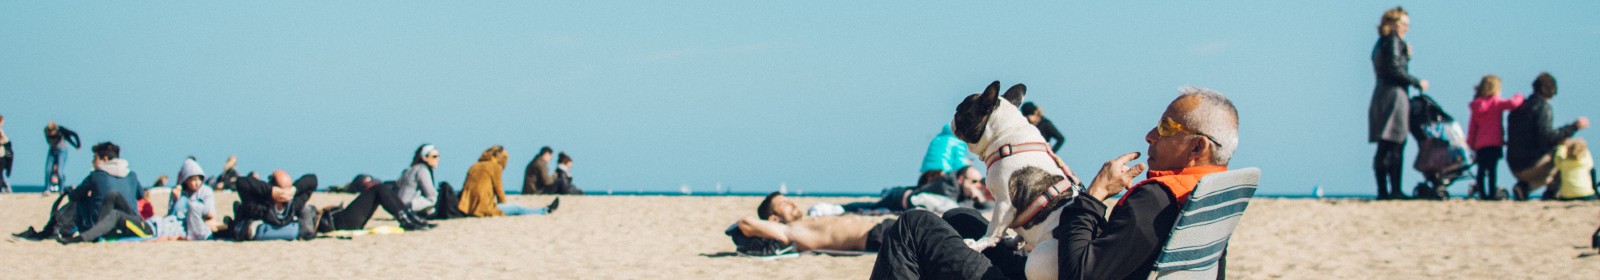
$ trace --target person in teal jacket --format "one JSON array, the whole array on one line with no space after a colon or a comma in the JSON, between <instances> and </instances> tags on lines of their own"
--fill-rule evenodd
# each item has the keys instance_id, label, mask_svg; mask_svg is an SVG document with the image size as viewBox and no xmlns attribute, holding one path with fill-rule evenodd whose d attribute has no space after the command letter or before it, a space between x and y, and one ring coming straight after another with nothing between
<instances>
[{"instance_id":1,"label":"person in teal jacket","mask_svg":"<svg viewBox=\"0 0 1600 280\"><path fill-rule=\"evenodd\" d=\"M967 144L954 135L949 125L945 124L940 133L930 141L920 169L922 174L918 181L917 185L921 185L934 178L938 178L944 174L972 164L970 151Z\"/></svg>"}]
</instances>

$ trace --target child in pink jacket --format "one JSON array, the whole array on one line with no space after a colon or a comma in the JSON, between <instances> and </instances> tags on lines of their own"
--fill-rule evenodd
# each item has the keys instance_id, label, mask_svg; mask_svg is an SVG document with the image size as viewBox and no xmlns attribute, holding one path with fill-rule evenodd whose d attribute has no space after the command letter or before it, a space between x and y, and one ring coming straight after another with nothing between
<instances>
[{"instance_id":1,"label":"child in pink jacket","mask_svg":"<svg viewBox=\"0 0 1600 280\"><path fill-rule=\"evenodd\" d=\"M1468 197L1475 195L1481 199L1492 200L1503 199L1496 184L1497 180L1498 165L1503 155L1504 138L1503 125L1504 113L1520 106L1525 97L1519 93L1508 99L1500 98L1500 77L1491 74L1483 77L1476 89L1476 96L1469 104L1471 114L1467 142L1475 151L1477 168L1476 184Z\"/></svg>"}]
</instances>

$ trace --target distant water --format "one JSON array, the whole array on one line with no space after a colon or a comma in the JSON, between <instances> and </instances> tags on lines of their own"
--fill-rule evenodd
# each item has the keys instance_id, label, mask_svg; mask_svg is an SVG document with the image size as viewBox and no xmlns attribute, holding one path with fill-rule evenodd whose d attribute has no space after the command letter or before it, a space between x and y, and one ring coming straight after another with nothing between
<instances>
[{"instance_id":1,"label":"distant water","mask_svg":"<svg viewBox=\"0 0 1600 280\"><path fill-rule=\"evenodd\" d=\"M682 196L699 197L732 196L757 197L766 196L769 192L696 192L686 193L681 191L614 191L608 194L603 191L589 191L584 195L603 196ZM785 195L801 197L879 197L879 192L809 192L801 194L789 193ZM1268 198L1313 199L1318 197L1307 194L1259 194L1258 197ZM12 186L13 192L20 193L39 193L44 191L44 186ZM1372 195L1343 195L1335 194L1322 196L1321 198L1338 199L1370 199L1376 197ZM520 194L520 190L507 190L507 194Z\"/></svg>"}]
</instances>

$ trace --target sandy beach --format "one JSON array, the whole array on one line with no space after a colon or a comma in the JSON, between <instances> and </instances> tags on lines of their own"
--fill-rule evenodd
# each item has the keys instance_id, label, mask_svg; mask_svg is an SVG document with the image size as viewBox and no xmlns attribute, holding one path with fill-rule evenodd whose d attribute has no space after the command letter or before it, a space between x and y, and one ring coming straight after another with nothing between
<instances>
[{"instance_id":1,"label":"sandy beach","mask_svg":"<svg viewBox=\"0 0 1600 280\"><path fill-rule=\"evenodd\" d=\"M92 279L125 278L221 277L272 278L295 276L413 279L537 278L542 279L866 279L875 256L846 257L812 256L773 261L731 256L733 246L721 231L737 218L751 215L761 197L566 196L558 213L546 216L446 220L432 231L343 239L323 238L307 242L214 242L113 243L62 245L52 241L29 241L8 236L0 246L0 262L9 263L4 279L47 279L75 275ZM1513 278L1568 279L1600 275L1600 257L1586 257L1589 236L1600 223L1600 203L1426 201L1376 202L1352 200L1257 199L1253 203L1229 246L1229 278L1251 279L1446 278ZM0 198L0 229L12 233L43 224L51 198L32 194L7 194ZM330 205L351 200L353 195L319 193L312 199L315 205ZM800 198L796 199L803 207L816 202L843 203L867 198ZM511 196L523 205L544 205L554 198L549 196ZM395 224L381 211L370 226ZM217 196L228 206L236 197L229 192ZM157 200L158 212L164 212L165 201Z\"/></svg>"}]
</instances>

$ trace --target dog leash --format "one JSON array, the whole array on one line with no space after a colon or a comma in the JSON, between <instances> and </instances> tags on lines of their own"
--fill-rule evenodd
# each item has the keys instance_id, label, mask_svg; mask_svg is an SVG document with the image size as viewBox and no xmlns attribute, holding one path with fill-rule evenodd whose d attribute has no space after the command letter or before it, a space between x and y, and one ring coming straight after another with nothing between
<instances>
[{"instance_id":1,"label":"dog leash","mask_svg":"<svg viewBox=\"0 0 1600 280\"><path fill-rule=\"evenodd\" d=\"M1043 152L1050 156L1066 178L1048 188L1045 193L1034 199L1012 223L1009 227L1014 228L1020 227L1043 211L1045 207L1068 188L1081 185L1076 176L1069 171L1064 163L1050 148L1049 144L1044 142L1029 142L1025 143L1002 145L985 159L986 169L1006 157L1022 153L1037 152Z\"/></svg>"}]
</instances>

